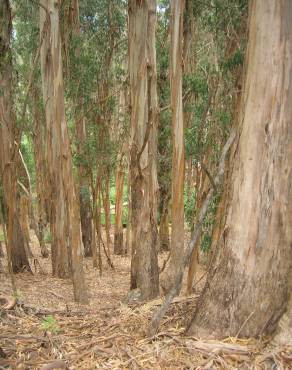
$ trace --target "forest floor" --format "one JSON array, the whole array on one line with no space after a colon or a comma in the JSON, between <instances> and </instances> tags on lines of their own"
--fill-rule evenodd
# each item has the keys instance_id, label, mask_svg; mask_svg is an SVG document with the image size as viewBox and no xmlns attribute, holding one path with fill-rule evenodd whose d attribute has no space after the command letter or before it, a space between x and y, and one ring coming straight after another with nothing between
<instances>
[{"instance_id":1,"label":"forest floor","mask_svg":"<svg viewBox=\"0 0 292 370\"><path fill-rule=\"evenodd\" d=\"M130 257L113 256L114 270L109 268L104 260L104 268L101 276L98 270L92 268L91 258L85 260L86 277L90 295L90 303L86 305L76 304L73 299L72 285L70 281L53 278L50 273L50 259L43 259L34 251L41 264L42 272L37 265L37 271L33 274L25 272L16 275L17 294L18 302L11 310L0 309L0 369L33 369L52 370L57 368L78 369L284 369L292 369L292 355L291 348L276 348L268 344L267 339L255 340L245 340L234 338L228 338L223 341L203 341L185 335L185 329L194 310L199 292L203 285L204 277L197 286L196 295L184 296L185 286L182 290L182 295L175 300L161 324L159 333L150 339L147 335L147 328L152 315L161 302L161 298L146 303L136 302L128 304L126 299L129 288ZM11 286L8 274L1 272L0 277L0 296L11 294ZM162 254L160 258L160 266L168 255ZM203 277L205 273L201 267L197 277Z\"/></svg>"}]
</instances>

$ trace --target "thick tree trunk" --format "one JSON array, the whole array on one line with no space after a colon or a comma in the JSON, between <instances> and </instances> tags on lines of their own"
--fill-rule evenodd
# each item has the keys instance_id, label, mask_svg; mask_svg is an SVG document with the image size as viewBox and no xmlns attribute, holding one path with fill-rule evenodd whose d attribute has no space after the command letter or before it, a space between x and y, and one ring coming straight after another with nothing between
<instances>
[{"instance_id":1,"label":"thick tree trunk","mask_svg":"<svg viewBox=\"0 0 292 370\"><path fill-rule=\"evenodd\" d=\"M171 97L172 117L172 135L173 143L172 166L172 196L171 229L171 238L170 259L168 267L162 278L162 287L165 292L169 290L174 281L174 277L182 259L184 248L184 175L185 167L184 134L183 109L182 102L182 64L183 42L183 21L185 4L184 0L179 1L171 0L171 39L170 62Z\"/></svg>"},{"instance_id":2,"label":"thick tree trunk","mask_svg":"<svg viewBox=\"0 0 292 370\"><path fill-rule=\"evenodd\" d=\"M118 159L118 164L116 172L116 191L115 214L115 222L114 245L114 253L121 256L124 252L123 243L123 226L122 222L123 200L123 195L124 177L125 175L123 163L123 157Z\"/></svg>"},{"instance_id":3,"label":"thick tree trunk","mask_svg":"<svg viewBox=\"0 0 292 370\"><path fill-rule=\"evenodd\" d=\"M283 320L291 315L291 305L287 303L291 289L292 249L292 204L291 200L292 156L292 88L292 66L291 62L292 48L292 3L288 0L277 2L270 0L259 0L251 2L245 85L241 108L239 141L234 153L230 193L225 224L223 225L215 259L189 331L197 336L255 336L272 332L286 308L287 313ZM279 328L278 339L281 332L284 328Z\"/></svg>"},{"instance_id":4,"label":"thick tree trunk","mask_svg":"<svg viewBox=\"0 0 292 370\"><path fill-rule=\"evenodd\" d=\"M19 218L20 224L23 234L24 240L25 238L27 245L30 241L30 232L29 219L28 214L29 200L26 195L21 195L19 201Z\"/></svg>"},{"instance_id":5,"label":"thick tree trunk","mask_svg":"<svg viewBox=\"0 0 292 370\"><path fill-rule=\"evenodd\" d=\"M74 294L75 300L83 302L87 301L87 297L83 267L82 245L80 219L80 213L73 180L71 151L68 132L65 115L61 47L58 3L53 0L42 0L40 10L40 19L41 31L46 25L46 16L49 16L49 31L42 45L41 52L43 87L43 93L46 112L46 118L49 136L48 138L49 160L50 172L52 185L52 196L54 207L53 232L54 246L59 253L60 257L67 256L67 235L69 238L69 245L72 277L74 289ZM44 9L48 10L47 14ZM65 258L61 260L64 262Z\"/></svg>"},{"instance_id":6,"label":"thick tree trunk","mask_svg":"<svg viewBox=\"0 0 292 370\"><path fill-rule=\"evenodd\" d=\"M151 63L153 55L149 54L150 50L146 46L152 44L152 26L155 30L156 14L155 16L156 3L137 0L129 0L129 63L131 98L131 145L130 154L131 158L130 165L131 187L132 217L131 223L132 229L132 250L131 273L131 289L140 288L142 299L149 299L158 295L159 291L158 279L157 236L154 226L156 222L153 210L153 203L152 199L154 186L152 162L150 158L151 154L151 128L156 107L152 106L154 98L151 94L152 79L156 74Z\"/></svg>"},{"instance_id":7,"label":"thick tree trunk","mask_svg":"<svg viewBox=\"0 0 292 370\"><path fill-rule=\"evenodd\" d=\"M15 215L14 218L13 237L12 252L11 257L12 255L12 264L14 273L21 272L24 270L31 271L31 269L28 258L30 253L29 247L28 238L25 231L24 232L25 226L24 224L28 221L23 219L23 210L21 209L23 206L20 195L17 195Z\"/></svg>"},{"instance_id":8,"label":"thick tree trunk","mask_svg":"<svg viewBox=\"0 0 292 370\"><path fill-rule=\"evenodd\" d=\"M7 251L9 272L12 274L12 270L17 272L29 266L28 257L26 253L24 242L22 242L23 236L17 212L17 188L16 184L17 178L16 174L17 168L16 164L17 160L17 153L18 149L15 144L15 133L16 131L15 118L13 111L12 82L12 59L10 47L10 42L12 27L11 8L8 0L2 0L0 4L0 93L0 166L5 206L7 210Z\"/></svg>"},{"instance_id":9,"label":"thick tree trunk","mask_svg":"<svg viewBox=\"0 0 292 370\"><path fill-rule=\"evenodd\" d=\"M51 0L42 0L40 10L40 34L47 28L41 47L41 62L42 86L46 120L46 160L48 171L48 189L50 193L50 226L52 238L51 248L52 268L53 275L61 278L65 278L69 276L69 259L67 243L67 215L66 202L62 176L62 163L61 152L62 144L60 128L60 113L58 109L59 104L64 104L62 99L58 101L54 91L54 82L59 83L59 79L54 81L54 76L59 66L60 61L57 56L53 59L52 50L59 52L59 24L55 24L58 19L58 6ZM54 40L55 44L53 44L52 35L54 35ZM48 9L47 13L44 9Z\"/></svg>"}]
</instances>

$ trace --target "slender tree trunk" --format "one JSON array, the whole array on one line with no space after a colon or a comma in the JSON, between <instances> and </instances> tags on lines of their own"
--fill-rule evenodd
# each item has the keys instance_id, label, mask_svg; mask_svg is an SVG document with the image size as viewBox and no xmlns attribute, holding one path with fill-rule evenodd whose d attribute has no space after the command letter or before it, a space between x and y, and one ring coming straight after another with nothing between
<instances>
[{"instance_id":1,"label":"slender tree trunk","mask_svg":"<svg viewBox=\"0 0 292 370\"><path fill-rule=\"evenodd\" d=\"M159 188L157 172L157 154L158 136L157 132L158 124L158 108L157 85L156 47L156 16L157 0L149 0L148 3L148 30L147 28L148 36L147 44L148 60L148 125L150 125L149 143L148 147L150 171L151 171L150 180L150 214L152 230L154 241L158 251L159 246L158 239L157 219L158 211L158 200Z\"/></svg>"},{"instance_id":2,"label":"slender tree trunk","mask_svg":"<svg viewBox=\"0 0 292 370\"><path fill-rule=\"evenodd\" d=\"M126 233L125 253L126 254L130 252L132 257L132 235L131 226L132 214L131 195L131 184L130 169L129 167L128 178L128 208L127 223L126 228L127 226Z\"/></svg>"},{"instance_id":3,"label":"slender tree trunk","mask_svg":"<svg viewBox=\"0 0 292 370\"><path fill-rule=\"evenodd\" d=\"M199 263L199 254L201 243L201 235L197 241L194 249L191 256L189 264L187 280L187 288L186 293L191 295L192 291L193 282L196 277L197 272ZM197 189L196 210L200 210L205 200L208 193L209 187L211 186L205 172L204 172L202 168L199 174L200 178L199 186ZM192 228L193 228L197 221L197 217L194 217ZM210 154L208 151L206 157L208 158Z\"/></svg>"},{"instance_id":4,"label":"slender tree trunk","mask_svg":"<svg viewBox=\"0 0 292 370\"><path fill-rule=\"evenodd\" d=\"M155 30L156 14L156 3L137 0L129 0L129 63L131 98L131 158L130 165L132 209L132 250L131 273L131 289L140 288L142 299L149 299L155 297L159 292L158 278L157 241L157 235L154 227L156 220L153 211L153 203L151 199L154 190L153 169L151 162L151 141L149 141L156 106L152 106L154 98L151 94L151 85L156 74L151 63L153 56L147 46L153 43L152 26Z\"/></svg>"},{"instance_id":5,"label":"slender tree trunk","mask_svg":"<svg viewBox=\"0 0 292 370\"><path fill-rule=\"evenodd\" d=\"M82 159L78 165L79 188L79 192L80 214L81 222L82 238L84 249L84 253L86 257L92 256L92 248L91 244L92 242L92 219L90 195L89 179L83 164ZM81 117L82 118L78 119L77 118L76 127L78 142L78 152L80 157L83 158L84 146L86 138L85 118Z\"/></svg>"},{"instance_id":6,"label":"slender tree trunk","mask_svg":"<svg viewBox=\"0 0 292 370\"><path fill-rule=\"evenodd\" d=\"M169 290L174 281L174 276L177 270L183 255L184 247L184 181L185 161L184 138L183 106L182 103L182 63L183 41L183 21L185 4L184 0L179 1L171 0L171 39L170 62L171 101L172 113L172 131L173 143L172 166L172 196L171 229L171 238L170 259L168 267L162 278L162 287L165 292Z\"/></svg>"},{"instance_id":7,"label":"slender tree trunk","mask_svg":"<svg viewBox=\"0 0 292 370\"><path fill-rule=\"evenodd\" d=\"M74 296L76 301L87 302L87 297L83 267L82 245L80 219L80 213L74 185L72 169L72 159L68 132L65 115L61 47L58 3L53 0L41 0L40 17L41 32L46 23L46 16L49 16L49 31L42 45L41 56L41 60L43 84L43 93L46 112L46 118L49 135L48 141L50 166L51 172L52 192L54 208L54 216L53 232L54 246L59 253L61 257L67 256L67 234L68 232L71 264L71 268L74 291ZM44 9L48 10L47 14ZM64 262L65 258L61 261Z\"/></svg>"},{"instance_id":8,"label":"slender tree trunk","mask_svg":"<svg viewBox=\"0 0 292 370\"><path fill-rule=\"evenodd\" d=\"M103 206L104 210L105 222L105 229L107 246L107 250L109 257L111 253L111 244L110 229L111 225L110 212L110 199L109 195L110 191L110 175L109 171L106 171L105 184L104 191L102 191Z\"/></svg>"},{"instance_id":9,"label":"slender tree trunk","mask_svg":"<svg viewBox=\"0 0 292 370\"><path fill-rule=\"evenodd\" d=\"M7 210L7 245L8 267L11 274L13 270L17 272L29 266L28 258L24 246L20 239L23 238L22 231L19 225L19 219L16 206L17 187L16 185L17 177L16 173L17 149L15 143L15 135L16 131L15 118L13 110L12 81L12 59L10 47L10 42L12 27L11 8L8 0L1 0L0 6L0 92L0 166L4 198L5 205Z\"/></svg>"},{"instance_id":10,"label":"slender tree trunk","mask_svg":"<svg viewBox=\"0 0 292 370\"><path fill-rule=\"evenodd\" d=\"M122 222L123 200L123 194L124 178L125 172L124 174L123 157L122 155L121 158L118 158L118 164L116 174L116 192L115 215L115 223L114 246L114 253L121 256L124 252L123 243L123 226Z\"/></svg>"},{"instance_id":11,"label":"slender tree trunk","mask_svg":"<svg viewBox=\"0 0 292 370\"><path fill-rule=\"evenodd\" d=\"M168 196L164 196L162 202L162 208L160 218L159 236L160 244L160 250L163 251L169 251L170 247L169 228L169 198Z\"/></svg>"},{"instance_id":12,"label":"slender tree trunk","mask_svg":"<svg viewBox=\"0 0 292 370\"><path fill-rule=\"evenodd\" d=\"M231 170L231 184L225 224L222 226L221 235L216 251L215 259L189 331L197 336L209 335L250 337L273 332L283 312L287 309L283 319L291 327L291 306L288 302L291 290L292 228L291 180L292 176L292 104L292 65L289 58L292 54L292 3L288 0L277 2L270 0L251 1L249 31L249 41L247 53L245 83L239 120L239 139L233 155L233 166ZM284 328L280 326L278 335L287 343L292 340L283 334Z\"/></svg>"},{"instance_id":13,"label":"slender tree trunk","mask_svg":"<svg viewBox=\"0 0 292 370\"><path fill-rule=\"evenodd\" d=\"M45 159L44 152L45 148L44 141L43 125L41 123L42 117L39 106L40 102L38 93L36 88L34 86L31 96L32 96L33 106L34 132L33 136L34 146L35 170L37 175L36 178L37 207L38 238L40 243L41 253L43 257L48 257L49 253L44 241L44 230L47 223L46 206L46 184Z\"/></svg>"}]
</instances>

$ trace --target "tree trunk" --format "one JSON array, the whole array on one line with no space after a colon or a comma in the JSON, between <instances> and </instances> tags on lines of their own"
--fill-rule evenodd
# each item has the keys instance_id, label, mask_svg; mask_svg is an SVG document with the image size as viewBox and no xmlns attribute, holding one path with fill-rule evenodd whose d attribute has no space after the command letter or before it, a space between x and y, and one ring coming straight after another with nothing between
<instances>
[{"instance_id":1,"label":"tree trunk","mask_svg":"<svg viewBox=\"0 0 292 370\"><path fill-rule=\"evenodd\" d=\"M158 108L157 85L157 76L156 53L156 16L157 0L148 0L148 37L147 43L148 61L148 125L150 125L149 142L148 148L149 156L149 164L151 173L150 176L150 215L152 231L154 239L154 244L156 245L157 253L159 248L158 237L157 221L158 209L158 200L159 188L157 170L157 156L158 136L157 132L158 124Z\"/></svg>"},{"instance_id":2,"label":"tree trunk","mask_svg":"<svg viewBox=\"0 0 292 370\"><path fill-rule=\"evenodd\" d=\"M17 148L15 144L15 136L16 131L15 118L13 111L12 80L12 59L10 47L10 42L12 27L11 8L8 0L2 0L0 3L0 28L1 32L0 39L0 100L0 166L3 190L4 200L7 211L7 246L8 268L12 277L12 271L18 272L24 268L29 267L29 263L24 244L21 240L23 237L19 222L16 205L17 188L16 183L17 178L16 174Z\"/></svg>"},{"instance_id":3,"label":"tree trunk","mask_svg":"<svg viewBox=\"0 0 292 370\"><path fill-rule=\"evenodd\" d=\"M160 246L160 250L163 251L169 251L170 247L169 232L169 198L167 195L162 201L162 208L160 218L159 236Z\"/></svg>"},{"instance_id":4,"label":"tree trunk","mask_svg":"<svg viewBox=\"0 0 292 370\"><path fill-rule=\"evenodd\" d=\"M81 222L82 238L84 249L84 254L86 258L92 256L92 218L90 198L90 191L88 177L85 170L82 160L78 164L79 190L80 216ZM86 138L85 118L83 117L77 119L76 127L78 142L78 153L81 159L83 158L84 146Z\"/></svg>"},{"instance_id":5,"label":"tree trunk","mask_svg":"<svg viewBox=\"0 0 292 370\"><path fill-rule=\"evenodd\" d=\"M196 277L197 272L199 263L199 254L201 243L201 235L197 241L194 249L191 256L189 264L187 280L187 285L186 294L191 294L192 290L193 282ZM205 172L202 168L199 174L198 174L200 178L199 185L197 189L196 204L196 210L200 210L204 201L205 201L210 185L208 177L207 177ZM197 217L195 217L192 226L192 230L197 221ZM209 158L210 152L209 154L207 150L207 153L205 157Z\"/></svg>"},{"instance_id":6,"label":"tree trunk","mask_svg":"<svg viewBox=\"0 0 292 370\"><path fill-rule=\"evenodd\" d=\"M114 253L121 256L124 252L123 243L123 226L122 222L123 200L123 195L124 177L123 156L120 157L122 158L118 158L118 164L116 174L116 192L115 215L115 223L114 246Z\"/></svg>"},{"instance_id":7,"label":"tree trunk","mask_svg":"<svg viewBox=\"0 0 292 370\"><path fill-rule=\"evenodd\" d=\"M183 33L183 21L185 4L184 0L178 1L172 0L171 5L171 39L170 62L171 97L172 117L172 137L173 141L172 166L172 196L171 229L171 238L170 259L168 267L162 278L162 287L165 293L169 290L174 281L174 277L182 258L184 249L184 177L185 165L184 134L183 110L182 101L182 73Z\"/></svg>"},{"instance_id":8,"label":"tree trunk","mask_svg":"<svg viewBox=\"0 0 292 370\"><path fill-rule=\"evenodd\" d=\"M109 257L111 253L111 244L110 229L111 225L110 212L110 199L109 195L110 191L110 175L109 171L106 171L105 184L104 191L102 191L103 206L104 210L105 222L105 230L106 236L107 250Z\"/></svg>"},{"instance_id":9,"label":"tree trunk","mask_svg":"<svg viewBox=\"0 0 292 370\"><path fill-rule=\"evenodd\" d=\"M131 253L131 257L132 255L132 229L131 225L132 215L131 193L131 184L130 169L129 167L128 178L128 210L126 230L126 235L125 250L125 254Z\"/></svg>"},{"instance_id":10,"label":"tree trunk","mask_svg":"<svg viewBox=\"0 0 292 370\"><path fill-rule=\"evenodd\" d=\"M41 123L42 118L39 106L39 97L37 89L34 87L31 94L33 103L34 134L33 136L34 146L35 169L36 173L36 182L37 204L37 211L38 237L40 244L41 253L43 257L48 257L48 250L45 244L44 239L44 230L47 223L46 206L46 185L47 183L45 169L45 159L44 152L45 148L44 143L44 134L42 129L43 125Z\"/></svg>"},{"instance_id":11,"label":"tree trunk","mask_svg":"<svg viewBox=\"0 0 292 370\"><path fill-rule=\"evenodd\" d=\"M151 94L151 88L155 72L153 62L153 56L149 52L153 41L152 26L155 31L156 13L156 2L149 2L137 0L129 0L129 63L131 98L131 135L130 164L132 215L131 225L132 229L132 250L131 273L131 289L140 288L142 299L150 299L158 295L159 291L158 279L157 238L154 229L155 219L151 197L153 196L153 170L151 157L151 141L149 142L153 125L153 114L155 114L154 98Z\"/></svg>"},{"instance_id":12,"label":"tree trunk","mask_svg":"<svg viewBox=\"0 0 292 370\"><path fill-rule=\"evenodd\" d=\"M292 233L292 204L291 200L292 156L292 88L292 65L288 58L292 55L292 3L288 0L277 2L270 0L251 1L249 31L249 41L247 53L245 83L239 119L240 132L238 144L234 151L233 166L231 172L231 184L225 224L222 226L221 235L216 251L215 261L208 276L208 280L202 295L189 330L193 334L197 336L215 335L220 337L231 336L248 337L272 333L284 311L288 310L283 320L291 315L291 304L287 305L291 289ZM279 327L279 335L284 328Z\"/></svg>"},{"instance_id":13,"label":"tree trunk","mask_svg":"<svg viewBox=\"0 0 292 370\"><path fill-rule=\"evenodd\" d=\"M28 214L29 200L26 195L21 195L19 201L19 219L21 228L23 233L23 237L25 238L27 245L30 241L30 234L29 219Z\"/></svg>"},{"instance_id":14,"label":"tree trunk","mask_svg":"<svg viewBox=\"0 0 292 370\"><path fill-rule=\"evenodd\" d=\"M59 67L60 61L58 57L54 61L52 51L56 48L59 53L59 24L55 24L58 19L58 5L55 6L53 0L42 0L40 10L40 34L47 28L41 47L41 68L42 80L43 100L45 109L46 123L46 159L49 180L47 184L50 195L50 226L52 238L51 247L52 269L53 275L61 278L65 278L69 276L69 257L67 247L67 213L65 195L62 177L62 158L60 152L62 148L60 126L61 126L58 108L60 104L64 104L62 97L59 102L54 94L54 81L56 71ZM52 35L54 35L54 44L53 45ZM47 9L47 13L44 9Z\"/></svg>"},{"instance_id":15,"label":"tree trunk","mask_svg":"<svg viewBox=\"0 0 292 370\"><path fill-rule=\"evenodd\" d=\"M24 230L25 226L23 225L28 221L23 219L23 213L21 209L22 207L21 196L18 194L17 196L15 213L14 220L13 235L12 256L12 260L13 272L18 273L16 272L21 272L24 270L31 271L31 269L28 258L30 253L28 238Z\"/></svg>"},{"instance_id":16,"label":"tree trunk","mask_svg":"<svg viewBox=\"0 0 292 370\"><path fill-rule=\"evenodd\" d=\"M66 261L65 256L67 256L67 234L69 238L69 245L71 264L71 268L74 291L74 296L76 301L87 302L87 297L83 267L82 245L80 219L80 213L73 180L71 151L65 115L61 47L58 3L53 0L42 0L40 10L40 19L41 31L46 25L46 14L49 18L49 29L41 48L41 61L43 84L43 94L46 111L46 120L49 134L48 141L49 162L52 187L52 196L54 208L53 231L54 246L58 252L64 267ZM44 9L48 10L47 14Z\"/></svg>"}]
</instances>

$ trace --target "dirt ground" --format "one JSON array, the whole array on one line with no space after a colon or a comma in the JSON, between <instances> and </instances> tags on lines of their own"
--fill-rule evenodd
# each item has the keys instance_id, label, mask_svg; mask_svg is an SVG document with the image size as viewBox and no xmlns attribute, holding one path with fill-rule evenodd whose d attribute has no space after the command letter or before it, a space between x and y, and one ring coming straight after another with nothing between
<instances>
[{"instance_id":1,"label":"dirt ground","mask_svg":"<svg viewBox=\"0 0 292 370\"><path fill-rule=\"evenodd\" d=\"M37 265L37 271L33 274L25 272L16 275L17 294L18 304L11 310L0 309L0 369L34 369L51 370L56 368L79 369L284 369L292 369L292 348L276 348L269 345L266 338L259 340L240 340L236 338L228 338L223 341L203 341L185 335L185 328L190 319L195 307L199 291L203 285L203 278L198 285L197 294L187 297L183 295L177 298L164 318L158 334L150 339L147 335L148 324L153 313L161 303L161 299L145 303L137 302L129 304L125 300L129 287L130 257L113 256L114 270L109 268L104 259L102 276L93 266L90 258L85 260L86 279L89 288L90 300L89 306L74 303L71 281L53 278L50 273L50 260L41 258L35 246L33 252L40 262L41 268ZM11 295L11 285L7 272L1 272L0 277L0 296ZM168 255L162 254L160 258L160 266ZM199 279L205 273L201 268L198 274Z\"/></svg>"}]
</instances>

